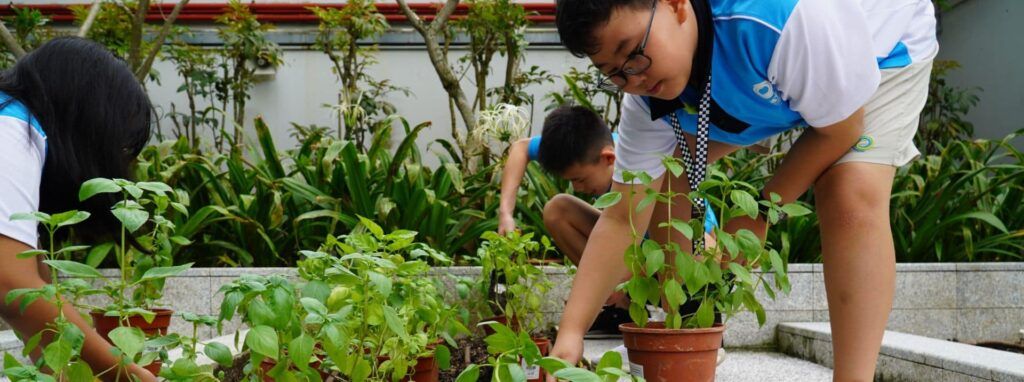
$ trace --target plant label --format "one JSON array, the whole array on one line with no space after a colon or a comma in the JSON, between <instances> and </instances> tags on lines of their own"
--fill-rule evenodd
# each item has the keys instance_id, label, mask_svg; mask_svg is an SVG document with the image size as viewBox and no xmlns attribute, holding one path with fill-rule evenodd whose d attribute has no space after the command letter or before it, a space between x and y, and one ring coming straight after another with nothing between
<instances>
[{"instance_id":1,"label":"plant label","mask_svg":"<svg viewBox=\"0 0 1024 382\"><path fill-rule=\"evenodd\" d=\"M521 366L525 372L527 380L535 380L540 378L540 366L538 365L528 366L525 361L526 360L521 360Z\"/></svg>"},{"instance_id":2,"label":"plant label","mask_svg":"<svg viewBox=\"0 0 1024 382\"><path fill-rule=\"evenodd\" d=\"M643 365L637 363L631 362L629 362L629 367L630 375L637 377L644 377L644 369Z\"/></svg>"}]
</instances>

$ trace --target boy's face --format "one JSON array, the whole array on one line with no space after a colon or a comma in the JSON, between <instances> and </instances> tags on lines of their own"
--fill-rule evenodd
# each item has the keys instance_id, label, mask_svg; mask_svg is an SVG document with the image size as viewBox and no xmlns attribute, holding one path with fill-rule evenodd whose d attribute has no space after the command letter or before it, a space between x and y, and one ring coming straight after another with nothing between
<instances>
[{"instance_id":1,"label":"boy's face","mask_svg":"<svg viewBox=\"0 0 1024 382\"><path fill-rule=\"evenodd\" d=\"M578 162L570 166L561 174L564 179L569 180L572 184L574 191L592 195L600 195L606 193L609 189L611 185L614 160L615 156L613 147L607 146L602 150L600 158L597 162Z\"/></svg>"},{"instance_id":2,"label":"boy's face","mask_svg":"<svg viewBox=\"0 0 1024 382\"><path fill-rule=\"evenodd\" d=\"M652 21L652 7L621 7L613 11L607 24L595 30L594 34L599 44L599 51L589 57L595 65L603 73L610 76L620 72L623 64L640 47L649 26L650 31L642 53L650 59L650 66L639 74L625 75L625 85L620 87L627 93L674 100L683 90L688 82L697 41L697 28L693 10L688 0L658 0Z\"/></svg>"}]
</instances>

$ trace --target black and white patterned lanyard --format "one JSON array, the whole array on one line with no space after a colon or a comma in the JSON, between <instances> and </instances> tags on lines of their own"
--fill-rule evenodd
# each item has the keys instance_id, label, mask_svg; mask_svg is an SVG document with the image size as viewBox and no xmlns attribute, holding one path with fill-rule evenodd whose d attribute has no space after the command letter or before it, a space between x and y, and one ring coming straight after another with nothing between
<instances>
[{"instance_id":1,"label":"black and white patterned lanyard","mask_svg":"<svg viewBox=\"0 0 1024 382\"><path fill-rule=\"evenodd\" d=\"M679 146L684 164L688 182L691 190L697 190L699 185L705 179L708 162L708 145L711 84L711 76L709 73L704 90L699 102L696 135L696 145L695 150L691 150L683 132L675 111L669 113L669 119ZM691 201L692 205L691 217L697 219L702 222L700 231L695 233L692 241L694 254L699 248L703 250L704 242L704 233L703 224L706 208L704 198L696 197Z\"/></svg>"}]
</instances>

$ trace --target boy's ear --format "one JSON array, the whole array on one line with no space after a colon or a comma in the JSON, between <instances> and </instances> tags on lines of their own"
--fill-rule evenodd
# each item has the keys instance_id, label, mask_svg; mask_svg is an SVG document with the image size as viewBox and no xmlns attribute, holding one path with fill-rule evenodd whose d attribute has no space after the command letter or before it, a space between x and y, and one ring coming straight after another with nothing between
<instances>
[{"instance_id":1,"label":"boy's ear","mask_svg":"<svg viewBox=\"0 0 1024 382\"><path fill-rule=\"evenodd\" d=\"M609 166L613 165L616 158L614 148L610 146L605 146L602 150L600 154L601 162Z\"/></svg>"},{"instance_id":2,"label":"boy's ear","mask_svg":"<svg viewBox=\"0 0 1024 382\"><path fill-rule=\"evenodd\" d=\"M684 23L687 19L686 7L689 0L665 0L669 4L676 16L677 20L680 24Z\"/></svg>"}]
</instances>

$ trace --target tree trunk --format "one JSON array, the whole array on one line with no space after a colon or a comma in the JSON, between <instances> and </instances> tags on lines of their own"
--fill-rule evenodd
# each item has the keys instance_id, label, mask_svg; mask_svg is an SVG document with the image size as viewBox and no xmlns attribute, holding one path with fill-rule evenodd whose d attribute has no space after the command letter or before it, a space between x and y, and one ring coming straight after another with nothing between
<instances>
[{"instance_id":1,"label":"tree trunk","mask_svg":"<svg viewBox=\"0 0 1024 382\"><path fill-rule=\"evenodd\" d=\"M78 37L85 38L90 30L101 8L102 0L95 0L90 9L89 13L86 18L79 30L77 35Z\"/></svg>"},{"instance_id":2,"label":"tree trunk","mask_svg":"<svg viewBox=\"0 0 1024 382\"><path fill-rule=\"evenodd\" d=\"M425 24L411 9L406 0L397 0L401 9L412 25L424 39L428 55L446 92L453 101L468 131L474 131L477 124L475 112L470 105L462 88L437 40L438 34L446 23L460 0L447 0L444 6L440 9L431 23Z\"/></svg>"},{"instance_id":3,"label":"tree trunk","mask_svg":"<svg viewBox=\"0 0 1024 382\"><path fill-rule=\"evenodd\" d=\"M155 60L156 56L160 50L173 24L183 8L190 0L181 0L176 4L171 13L165 21L156 39L155 39L151 50L140 67L136 68L136 78L140 83L144 82L145 78L148 74Z\"/></svg>"},{"instance_id":4,"label":"tree trunk","mask_svg":"<svg viewBox=\"0 0 1024 382\"><path fill-rule=\"evenodd\" d=\"M26 52L20 45L15 38L6 27L3 22L0 22L0 37L9 50L14 54L16 59L20 59L21 57L25 56Z\"/></svg>"},{"instance_id":5,"label":"tree trunk","mask_svg":"<svg viewBox=\"0 0 1024 382\"><path fill-rule=\"evenodd\" d=\"M149 0L139 0L133 22L131 30L129 45L128 58L129 67L134 71L138 70L142 62L140 55L143 33L145 22L145 18L148 12L149 4Z\"/></svg>"}]
</instances>

